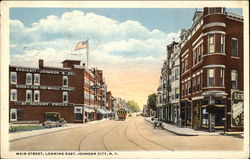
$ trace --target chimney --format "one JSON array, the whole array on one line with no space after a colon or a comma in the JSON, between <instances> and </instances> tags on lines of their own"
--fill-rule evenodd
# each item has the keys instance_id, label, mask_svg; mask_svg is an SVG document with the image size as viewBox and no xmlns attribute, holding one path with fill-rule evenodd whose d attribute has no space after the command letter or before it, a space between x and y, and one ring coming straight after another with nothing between
<instances>
[{"instance_id":1,"label":"chimney","mask_svg":"<svg viewBox=\"0 0 250 159\"><path fill-rule=\"evenodd\" d=\"M39 67L41 70L44 66L43 63L43 60L41 59L39 59Z\"/></svg>"}]
</instances>

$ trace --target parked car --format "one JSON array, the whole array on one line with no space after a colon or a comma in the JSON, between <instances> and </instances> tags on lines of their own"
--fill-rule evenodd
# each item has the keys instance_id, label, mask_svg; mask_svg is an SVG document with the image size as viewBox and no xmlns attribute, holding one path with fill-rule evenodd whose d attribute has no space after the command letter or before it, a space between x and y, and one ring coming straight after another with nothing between
<instances>
[{"instance_id":1,"label":"parked car","mask_svg":"<svg viewBox=\"0 0 250 159\"><path fill-rule=\"evenodd\" d=\"M60 120L55 122L56 127L60 127L64 126L67 122L64 120Z\"/></svg>"},{"instance_id":2,"label":"parked car","mask_svg":"<svg viewBox=\"0 0 250 159\"><path fill-rule=\"evenodd\" d=\"M54 121L48 120L44 122L44 126L49 128L56 127L56 122Z\"/></svg>"}]
</instances>

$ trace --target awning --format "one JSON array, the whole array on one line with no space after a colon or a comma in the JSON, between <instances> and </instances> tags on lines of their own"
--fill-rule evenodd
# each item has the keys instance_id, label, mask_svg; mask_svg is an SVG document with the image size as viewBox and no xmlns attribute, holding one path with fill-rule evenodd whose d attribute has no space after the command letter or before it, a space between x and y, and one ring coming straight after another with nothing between
<instances>
[{"instance_id":1,"label":"awning","mask_svg":"<svg viewBox=\"0 0 250 159\"><path fill-rule=\"evenodd\" d=\"M94 112L96 111L93 109L89 109L91 108L84 107L84 111L89 113Z\"/></svg>"},{"instance_id":2,"label":"awning","mask_svg":"<svg viewBox=\"0 0 250 159\"><path fill-rule=\"evenodd\" d=\"M107 112L102 109L97 109L97 113L103 114L104 115L109 114Z\"/></svg>"}]
</instances>

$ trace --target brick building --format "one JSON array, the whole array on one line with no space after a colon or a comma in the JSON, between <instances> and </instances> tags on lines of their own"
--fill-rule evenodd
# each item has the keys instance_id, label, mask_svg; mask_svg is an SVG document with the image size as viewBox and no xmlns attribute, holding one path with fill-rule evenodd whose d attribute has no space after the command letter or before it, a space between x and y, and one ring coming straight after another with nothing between
<instances>
[{"instance_id":1,"label":"brick building","mask_svg":"<svg viewBox=\"0 0 250 159\"><path fill-rule=\"evenodd\" d=\"M45 113L52 112L60 113L60 117L65 119L68 123L78 122L83 123L86 121L97 120L98 109L101 109L102 103L102 97L103 93L100 86L98 89L95 85L102 85L102 71L98 70L92 72L86 68L84 64L80 66L80 61L72 60L67 60L63 61L63 67L61 68L50 67L44 66L43 60L39 60L39 68L33 68L17 66L9 66L10 82L9 88L10 90L10 98L9 102L10 122L23 121L37 121L41 123L45 121Z\"/></svg>"},{"instance_id":2,"label":"brick building","mask_svg":"<svg viewBox=\"0 0 250 159\"><path fill-rule=\"evenodd\" d=\"M226 8L204 8L204 11L196 11L193 18L193 23L191 28L182 30L180 35L181 41L180 63L181 73L180 81L181 105L181 113L182 125L194 128L205 128L212 131L215 129L238 130L243 130L243 125L234 123L235 119L233 119L235 112L232 111L233 108L232 95L237 93L243 91L243 17L232 13L226 12ZM238 107L242 110L243 105Z\"/></svg>"}]
</instances>

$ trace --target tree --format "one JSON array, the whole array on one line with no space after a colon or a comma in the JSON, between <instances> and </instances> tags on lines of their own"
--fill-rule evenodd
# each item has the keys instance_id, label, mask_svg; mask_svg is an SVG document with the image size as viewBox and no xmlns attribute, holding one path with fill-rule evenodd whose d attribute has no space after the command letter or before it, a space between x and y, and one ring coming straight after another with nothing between
<instances>
[{"instance_id":1,"label":"tree","mask_svg":"<svg viewBox=\"0 0 250 159\"><path fill-rule=\"evenodd\" d=\"M148 97L148 107L151 109L156 110L156 95L154 92L152 95L151 93Z\"/></svg>"},{"instance_id":2,"label":"tree","mask_svg":"<svg viewBox=\"0 0 250 159\"><path fill-rule=\"evenodd\" d=\"M133 100L131 100L127 102L127 106L131 108L131 110L135 112L139 112L140 110L140 108L137 102Z\"/></svg>"}]
</instances>

